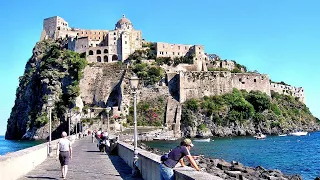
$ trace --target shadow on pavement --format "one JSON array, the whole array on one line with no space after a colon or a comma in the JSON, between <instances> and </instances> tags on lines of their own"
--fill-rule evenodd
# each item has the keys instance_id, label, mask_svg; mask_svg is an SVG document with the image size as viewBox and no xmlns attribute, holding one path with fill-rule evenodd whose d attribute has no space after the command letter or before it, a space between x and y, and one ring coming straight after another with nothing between
<instances>
[{"instance_id":1,"label":"shadow on pavement","mask_svg":"<svg viewBox=\"0 0 320 180\"><path fill-rule=\"evenodd\" d=\"M48 177L44 176L26 176L26 178L31 179L52 179L57 180L57 178Z\"/></svg>"},{"instance_id":2,"label":"shadow on pavement","mask_svg":"<svg viewBox=\"0 0 320 180\"><path fill-rule=\"evenodd\" d=\"M125 161L119 156L115 155L108 155L113 165L116 169L120 175L121 177L122 178L126 180L142 180L142 178L134 178L131 176L132 172L132 170L129 165L127 165Z\"/></svg>"}]
</instances>

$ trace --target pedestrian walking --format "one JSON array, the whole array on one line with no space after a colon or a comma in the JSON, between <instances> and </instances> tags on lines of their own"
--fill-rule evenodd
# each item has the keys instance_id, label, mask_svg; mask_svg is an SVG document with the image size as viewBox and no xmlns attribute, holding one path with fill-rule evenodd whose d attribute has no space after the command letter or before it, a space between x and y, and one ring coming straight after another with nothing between
<instances>
[{"instance_id":1,"label":"pedestrian walking","mask_svg":"<svg viewBox=\"0 0 320 180\"><path fill-rule=\"evenodd\" d=\"M61 137L62 135L62 137L57 144L57 159L59 159L61 167L62 178L65 179L66 179L66 177L68 169L68 165L69 161L72 157L72 150L71 143L67 138L67 133L63 131Z\"/></svg>"}]
</instances>

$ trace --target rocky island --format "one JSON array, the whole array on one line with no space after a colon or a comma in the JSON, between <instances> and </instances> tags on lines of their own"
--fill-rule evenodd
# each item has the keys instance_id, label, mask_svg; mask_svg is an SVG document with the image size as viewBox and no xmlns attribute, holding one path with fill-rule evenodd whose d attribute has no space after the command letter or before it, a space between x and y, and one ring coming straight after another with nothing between
<instances>
[{"instance_id":1,"label":"rocky island","mask_svg":"<svg viewBox=\"0 0 320 180\"><path fill-rule=\"evenodd\" d=\"M69 27L69 23L59 16L44 19L43 29L40 40L34 47L32 56L27 62L24 73L19 79L19 86L16 92L16 100L7 124L6 139L48 139L48 96L53 95L54 105L52 113L53 136L58 137L61 131L68 129L68 112L70 112L71 132L75 132L83 124L84 129L88 129L97 124L106 124L106 119L110 120L110 130L120 131L125 129L133 124L133 116L132 97L128 79L135 73L141 79L137 94L138 126L148 126L165 127L167 133L177 138L185 136L191 137L198 136L233 136L252 135L260 132L268 134L275 134L286 133L296 130L314 131L319 130L319 120L312 115L304 103L304 91L302 87L294 87L282 82L273 82L267 74L248 71L246 67L233 60L222 60L218 55L206 53L203 45L195 45L173 44L147 41L142 38L142 31L134 29L131 21L124 16L116 23L114 30L88 30ZM111 111L105 110L111 107Z\"/></svg>"}]
</instances>

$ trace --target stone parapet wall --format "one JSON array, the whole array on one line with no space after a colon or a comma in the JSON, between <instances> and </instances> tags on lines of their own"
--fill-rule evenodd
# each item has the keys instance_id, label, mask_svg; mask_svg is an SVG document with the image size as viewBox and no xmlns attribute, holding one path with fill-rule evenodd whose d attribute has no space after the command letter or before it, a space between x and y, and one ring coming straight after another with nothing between
<instances>
[{"instance_id":1,"label":"stone parapet wall","mask_svg":"<svg viewBox=\"0 0 320 180\"><path fill-rule=\"evenodd\" d=\"M160 174L159 170L160 160L160 156L139 148L138 149L138 167L142 176L143 179L150 180L160 180ZM176 168L174 169L175 173L175 180L187 180L185 179L192 180L222 180L221 178L210 174L205 172L199 172L192 168L186 167L182 168ZM133 155L134 157L133 149L134 151L133 146L120 141L119 140L118 147L118 154L132 169L133 167Z\"/></svg>"},{"instance_id":2,"label":"stone parapet wall","mask_svg":"<svg viewBox=\"0 0 320 180\"><path fill-rule=\"evenodd\" d=\"M44 143L39 145L28 148L18 151L6 154L7 155L1 156L0 157L0 179L3 180L15 180L26 174L44 161L45 161L48 155L48 143ZM52 142L52 147L54 148L59 140L55 140L53 141ZM55 153L54 149L52 153Z\"/></svg>"}]
</instances>

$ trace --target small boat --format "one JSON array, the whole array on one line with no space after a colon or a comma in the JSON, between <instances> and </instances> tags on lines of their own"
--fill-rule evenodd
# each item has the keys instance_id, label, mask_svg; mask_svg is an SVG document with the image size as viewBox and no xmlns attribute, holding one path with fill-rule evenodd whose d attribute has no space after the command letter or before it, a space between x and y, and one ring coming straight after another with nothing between
<instances>
[{"instance_id":1,"label":"small boat","mask_svg":"<svg viewBox=\"0 0 320 180\"><path fill-rule=\"evenodd\" d=\"M308 134L308 132L302 131L298 131L300 132L296 132L290 133L290 135L295 136L304 136Z\"/></svg>"},{"instance_id":2,"label":"small boat","mask_svg":"<svg viewBox=\"0 0 320 180\"><path fill-rule=\"evenodd\" d=\"M210 142L212 140L209 138L205 138L207 139L195 139L192 141L199 142Z\"/></svg>"},{"instance_id":3,"label":"small boat","mask_svg":"<svg viewBox=\"0 0 320 180\"><path fill-rule=\"evenodd\" d=\"M283 137L288 135L286 134L280 134L277 136L279 136Z\"/></svg>"},{"instance_id":4,"label":"small boat","mask_svg":"<svg viewBox=\"0 0 320 180\"><path fill-rule=\"evenodd\" d=\"M265 139L266 137L267 136L261 133L257 134L259 135L253 136L257 139Z\"/></svg>"}]
</instances>

